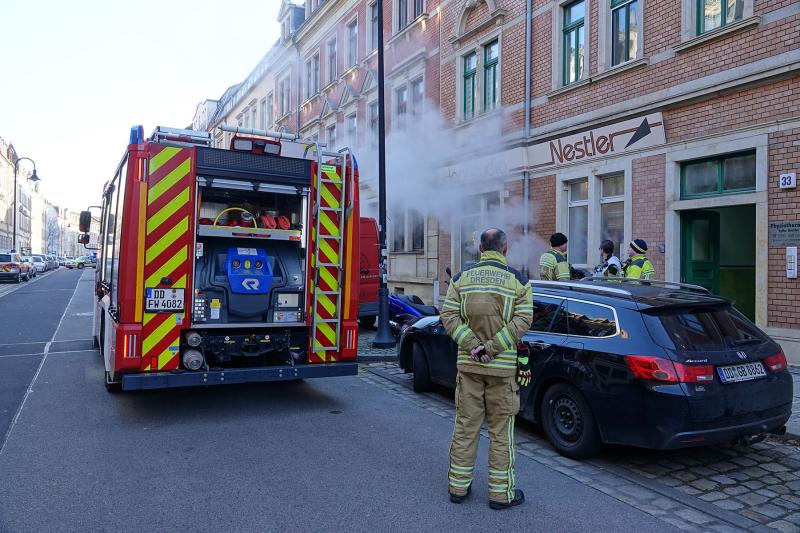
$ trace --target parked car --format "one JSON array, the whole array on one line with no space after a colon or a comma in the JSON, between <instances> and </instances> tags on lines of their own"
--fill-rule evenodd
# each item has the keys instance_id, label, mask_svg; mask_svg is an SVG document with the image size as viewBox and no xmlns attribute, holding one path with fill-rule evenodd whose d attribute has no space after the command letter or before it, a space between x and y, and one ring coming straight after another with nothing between
<instances>
[{"instance_id":1,"label":"parked car","mask_svg":"<svg viewBox=\"0 0 800 533\"><path fill-rule=\"evenodd\" d=\"M46 260L48 264L48 268L54 270L59 268L59 264L58 263L57 258L55 255L49 254L50 255L46 255Z\"/></svg>"},{"instance_id":2,"label":"parked car","mask_svg":"<svg viewBox=\"0 0 800 533\"><path fill-rule=\"evenodd\" d=\"M700 287L654 281L643 283L591 279L580 282L532 282L534 311L532 328L523 338L518 349L529 352L534 380L520 391L522 417L539 425L558 452L571 458L584 458L596 454L602 442L658 449L672 449L735 441L750 443L763 439L766 433L783 433L792 408L793 382L782 348L733 307L732 301L713 295ZM428 390L433 382L454 389L456 377L456 348L437 317L423 317L404 326L399 346L399 365L407 372L412 372L416 391Z\"/></svg>"},{"instance_id":3,"label":"parked car","mask_svg":"<svg viewBox=\"0 0 800 533\"><path fill-rule=\"evenodd\" d=\"M76 259L76 263L78 268L91 267L96 267L96 260L91 256L82 256Z\"/></svg>"},{"instance_id":4,"label":"parked car","mask_svg":"<svg viewBox=\"0 0 800 533\"><path fill-rule=\"evenodd\" d=\"M33 255L29 257L32 259L32 260L37 273L42 273L47 271L47 265L45 260L42 255Z\"/></svg>"},{"instance_id":5,"label":"parked car","mask_svg":"<svg viewBox=\"0 0 800 533\"><path fill-rule=\"evenodd\" d=\"M22 261L24 262L28 265L29 269L30 278L35 278L37 274L37 272L33 259L29 256L24 256L26 257L22 257Z\"/></svg>"},{"instance_id":6,"label":"parked car","mask_svg":"<svg viewBox=\"0 0 800 533\"><path fill-rule=\"evenodd\" d=\"M69 269L72 269L77 267L77 262L75 258L71 257L67 257L65 261L65 267Z\"/></svg>"},{"instance_id":7,"label":"parked car","mask_svg":"<svg viewBox=\"0 0 800 533\"><path fill-rule=\"evenodd\" d=\"M58 258L57 258L59 266L65 266L66 261L66 257L62 256L58 256Z\"/></svg>"},{"instance_id":8,"label":"parked car","mask_svg":"<svg viewBox=\"0 0 800 533\"><path fill-rule=\"evenodd\" d=\"M27 281L32 277L29 264L23 261L22 257L19 253L13 252L0 253L0 280L9 280L19 284L22 280Z\"/></svg>"}]
</instances>

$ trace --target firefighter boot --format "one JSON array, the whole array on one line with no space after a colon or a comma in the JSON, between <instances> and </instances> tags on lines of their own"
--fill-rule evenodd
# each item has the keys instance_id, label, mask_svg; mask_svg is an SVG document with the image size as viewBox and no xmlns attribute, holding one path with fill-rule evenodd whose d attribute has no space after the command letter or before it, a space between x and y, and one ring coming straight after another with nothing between
<instances>
[{"instance_id":1,"label":"firefighter boot","mask_svg":"<svg viewBox=\"0 0 800 533\"><path fill-rule=\"evenodd\" d=\"M520 489L514 489L514 499L507 503L505 503L494 501L490 501L490 507L495 510L499 510L506 509L522 504L525 500L524 492Z\"/></svg>"},{"instance_id":2,"label":"firefighter boot","mask_svg":"<svg viewBox=\"0 0 800 533\"><path fill-rule=\"evenodd\" d=\"M458 495L453 493L449 493L450 500L452 503L459 504L463 503L469 496L471 492L471 482L467 489L466 494Z\"/></svg>"}]
</instances>

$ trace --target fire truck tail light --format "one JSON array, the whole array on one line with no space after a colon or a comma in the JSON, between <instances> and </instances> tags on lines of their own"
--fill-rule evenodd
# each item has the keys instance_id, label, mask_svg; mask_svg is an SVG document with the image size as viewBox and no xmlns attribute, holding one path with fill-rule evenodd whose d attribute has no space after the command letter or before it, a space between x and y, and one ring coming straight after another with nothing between
<instances>
[{"instance_id":1,"label":"fire truck tail light","mask_svg":"<svg viewBox=\"0 0 800 533\"><path fill-rule=\"evenodd\" d=\"M123 335L123 358L135 358L139 357L138 350L138 335L132 334L128 335Z\"/></svg>"}]
</instances>

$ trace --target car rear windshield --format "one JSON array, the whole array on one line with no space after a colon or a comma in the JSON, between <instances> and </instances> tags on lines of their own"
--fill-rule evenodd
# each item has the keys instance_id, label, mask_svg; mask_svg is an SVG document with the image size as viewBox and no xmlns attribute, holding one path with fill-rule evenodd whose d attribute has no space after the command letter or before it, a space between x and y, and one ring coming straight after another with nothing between
<instances>
[{"instance_id":1,"label":"car rear windshield","mask_svg":"<svg viewBox=\"0 0 800 533\"><path fill-rule=\"evenodd\" d=\"M691 351L715 351L733 349L766 341L766 336L748 319L730 305L710 307L667 308L648 311L649 318L645 320L655 341L663 346L669 346L663 342L669 339L678 350Z\"/></svg>"},{"instance_id":2,"label":"car rear windshield","mask_svg":"<svg viewBox=\"0 0 800 533\"><path fill-rule=\"evenodd\" d=\"M0 254L0 262L11 262L12 260L11 255L9 254Z\"/></svg>"}]
</instances>

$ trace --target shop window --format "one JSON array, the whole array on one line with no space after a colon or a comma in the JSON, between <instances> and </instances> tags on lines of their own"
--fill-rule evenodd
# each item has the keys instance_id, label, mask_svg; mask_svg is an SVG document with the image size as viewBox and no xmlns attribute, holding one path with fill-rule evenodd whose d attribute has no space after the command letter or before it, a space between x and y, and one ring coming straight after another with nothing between
<instances>
[{"instance_id":1,"label":"shop window","mask_svg":"<svg viewBox=\"0 0 800 533\"><path fill-rule=\"evenodd\" d=\"M611 0L612 12L612 65L618 65L636 58L638 50L638 36L639 32L638 21L638 0Z\"/></svg>"},{"instance_id":2,"label":"shop window","mask_svg":"<svg viewBox=\"0 0 800 533\"><path fill-rule=\"evenodd\" d=\"M475 95L476 83L477 61L477 54L473 52L463 58L463 116L465 120L473 118L475 111Z\"/></svg>"},{"instance_id":3,"label":"shop window","mask_svg":"<svg viewBox=\"0 0 800 533\"><path fill-rule=\"evenodd\" d=\"M601 186L601 217L600 240L611 240L614 244L614 254L619 256L621 247L624 240L624 174L620 174L601 178L600 182Z\"/></svg>"},{"instance_id":4,"label":"shop window","mask_svg":"<svg viewBox=\"0 0 800 533\"><path fill-rule=\"evenodd\" d=\"M569 183L568 214L568 232L569 246L568 250L570 262L579 265L583 265L587 264L588 231L588 180L584 179Z\"/></svg>"},{"instance_id":5,"label":"shop window","mask_svg":"<svg viewBox=\"0 0 800 533\"><path fill-rule=\"evenodd\" d=\"M580 0L563 7L563 80L565 86L582 79L584 74L585 20L585 0Z\"/></svg>"},{"instance_id":6,"label":"shop window","mask_svg":"<svg viewBox=\"0 0 800 533\"><path fill-rule=\"evenodd\" d=\"M484 73L483 88L483 99L484 111L492 110L496 107L498 99L498 87L499 83L498 76L499 52L499 42L496 40L484 46L484 62L483 69Z\"/></svg>"},{"instance_id":7,"label":"shop window","mask_svg":"<svg viewBox=\"0 0 800 533\"><path fill-rule=\"evenodd\" d=\"M755 191L756 185L756 163L755 152L746 152L683 163L681 170L681 198L690 198L724 194L730 194Z\"/></svg>"},{"instance_id":8,"label":"shop window","mask_svg":"<svg viewBox=\"0 0 800 533\"><path fill-rule=\"evenodd\" d=\"M697 22L698 26L697 31L699 35L722 27L742 19L744 14L745 6L745 0L698 0L697 9Z\"/></svg>"}]
</instances>

